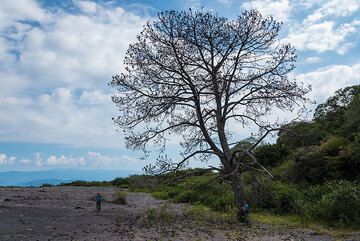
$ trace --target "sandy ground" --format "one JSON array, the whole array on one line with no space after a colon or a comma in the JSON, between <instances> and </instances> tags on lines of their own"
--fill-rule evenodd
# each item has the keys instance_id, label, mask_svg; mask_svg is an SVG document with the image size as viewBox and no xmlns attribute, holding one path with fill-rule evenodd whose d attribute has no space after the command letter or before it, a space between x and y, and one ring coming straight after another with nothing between
<instances>
[{"instance_id":1,"label":"sandy ground","mask_svg":"<svg viewBox=\"0 0 360 241\"><path fill-rule=\"evenodd\" d=\"M174 204L152 198L150 195L141 193L128 193L127 198L128 205L119 205L108 202L114 199L117 189L113 188L81 187L45 187L43 188L0 188L0 241L17 240L15 241L26 240L57 240L85 240L173 240L248 240L255 241L292 240L321 241L334 240L329 237L317 234L309 230L301 230L287 229L261 224L253 224L251 228L232 223L220 223L216 221L196 219L188 215L184 204ZM95 203L91 198L99 192L104 196L106 201L102 206L102 212L95 211ZM356 236L347 240L360 240Z\"/></svg>"}]
</instances>

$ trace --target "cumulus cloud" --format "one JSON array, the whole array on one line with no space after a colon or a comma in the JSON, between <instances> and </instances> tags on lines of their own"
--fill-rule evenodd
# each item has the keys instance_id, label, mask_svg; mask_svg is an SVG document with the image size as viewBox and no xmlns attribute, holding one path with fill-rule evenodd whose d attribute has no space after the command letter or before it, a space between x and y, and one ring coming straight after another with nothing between
<instances>
[{"instance_id":1,"label":"cumulus cloud","mask_svg":"<svg viewBox=\"0 0 360 241\"><path fill-rule=\"evenodd\" d=\"M337 53L341 55L347 54L346 53L350 50L356 46L357 45L353 42L348 42L343 44L337 49Z\"/></svg>"},{"instance_id":2,"label":"cumulus cloud","mask_svg":"<svg viewBox=\"0 0 360 241\"><path fill-rule=\"evenodd\" d=\"M0 165L11 165L15 163L16 158L14 156L8 157L7 156L7 155L0 153Z\"/></svg>"},{"instance_id":3,"label":"cumulus cloud","mask_svg":"<svg viewBox=\"0 0 360 241\"><path fill-rule=\"evenodd\" d=\"M33 162L29 159L22 159L18 162L21 164L30 164Z\"/></svg>"},{"instance_id":4,"label":"cumulus cloud","mask_svg":"<svg viewBox=\"0 0 360 241\"><path fill-rule=\"evenodd\" d=\"M305 21L306 22L314 22L319 21L328 17L342 17L350 15L357 11L360 7L360 2L357 0L329 0L331 1L326 1L322 6L309 15Z\"/></svg>"},{"instance_id":5,"label":"cumulus cloud","mask_svg":"<svg viewBox=\"0 0 360 241\"><path fill-rule=\"evenodd\" d=\"M45 163L42 158L42 154L38 152L34 153L34 164L38 167L44 166L45 164Z\"/></svg>"},{"instance_id":6,"label":"cumulus cloud","mask_svg":"<svg viewBox=\"0 0 360 241\"><path fill-rule=\"evenodd\" d=\"M46 165L49 166L73 166L71 167L85 166L85 161L83 157L77 158L70 156L61 155L60 157L56 157L55 155L50 155L52 156L49 156L46 162Z\"/></svg>"},{"instance_id":7,"label":"cumulus cloud","mask_svg":"<svg viewBox=\"0 0 360 241\"><path fill-rule=\"evenodd\" d=\"M53 155L51 154L47 156L45 154L37 152L33 154L33 159L21 159L18 163L27 165L32 164L38 167L68 167L77 168L81 167L94 168L107 168L111 167L118 168L138 168L143 166L144 162L139 159L125 155L119 156L112 156L104 155L98 152L89 151L85 154L80 156L66 155ZM0 154L0 165L11 165L15 164L16 160L15 156L8 157L4 154Z\"/></svg>"},{"instance_id":8,"label":"cumulus cloud","mask_svg":"<svg viewBox=\"0 0 360 241\"><path fill-rule=\"evenodd\" d=\"M355 20L350 23L341 24L340 26L336 26L335 22L331 21L324 22L316 24L307 25L303 25L299 28L293 28L290 32L288 36L284 41L292 43L297 49L304 50L311 50L319 52L323 52L329 50L337 50L342 51L339 49L343 48L342 44L346 41L346 39L350 34L354 33L358 30L360 25L360 21Z\"/></svg>"},{"instance_id":9,"label":"cumulus cloud","mask_svg":"<svg viewBox=\"0 0 360 241\"><path fill-rule=\"evenodd\" d=\"M316 63L320 61L320 58L318 57L308 57L307 59L306 57L306 62L309 63Z\"/></svg>"},{"instance_id":10,"label":"cumulus cloud","mask_svg":"<svg viewBox=\"0 0 360 241\"><path fill-rule=\"evenodd\" d=\"M113 74L120 73L123 68L122 61L129 43L135 41L136 34L140 31L146 19L126 11L120 7L88 1L75 0L74 5L80 10L79 14L60 10L46 10L39 5L37 1L4 1L0 3L0 66L0 141L15 141L57 143L67 144L75 146L116 147L123 147L115 143L121 142L111 118L117 114L116 108L110 100L110 91L106 85ZM37 165L42 166L44 161L36 161Z\"/></svg>"},{"instance_id":11,"label":"cumulus cloud","mask_svg":"<svg viewBox=\"0 0 360 241\"><path fill-rule=\"evenodd\" d=\"M252 9L256 9L262 14L265 16L269 16L269 15L273 16L275 20L284 22L287 21L292 8L291 7L288 0L279 0L275 1L269 0L253 0L251 1L247 1L242 4L242 8L247 10Z\"/></svg>"},{"instance_id":12,"label":"cumulus cloud","mask_svg":"<svg viewBox=\"0 0 360 241\"><path fill-rule=\"evenodd\" d=\"M360 9L360 2L356 0L341 0L319 1L306 0L301 2L298 4L311 8L317 5L319 6L309 14L302 22L295 24L290 29L285 41L294 44L297 49L302 50L312 50L320 53L326 51L334 51L340 54L344 54L356 45L352 42L349 42L349 38L354 35L356 40L360 24L359 20L350 20L353 18L345 18L355 14Z\"/></svg>"},{"instance_id":13,"label":"cumulus cloud","mask_svg":"<svg viewBox=\"0 0 360 241\"><path fill-rule=\"evenodd\" d=\"M297 75L297 79L304 82L312 85L312 90L309 95L311 99L316 100L318 104L323 102L329 97L333 95L335 91L341 88L348 86L359 84L360 76L360 63L352 65L333 65L322 68L312 72Z\"/></svg>"},{"instance_id":14,"label":"cumulus cloud","mask_svg":"<svg viewBox=\"0 0 360 241\"><path fill-rule=\"evenodd\" d=\"M89 1L84 1L80 0L75 2L77 5L81 10L82 11L86 13L95 13L97 8L97 4L95 2Z\"/></svg>"},{"instance_id":15,"label":"cumulus cloud","mask_svg":"<svg viewBox=\"0 0 360 241\"><path fill-rule=\"evenodd\" d=\"M58 88L50 94L42 94L34 99L28 98L6 97L0 97L0 141L20 141L50 143L58 143L67 144L75 146L89 146L108 147L123 148L117 143L121 142L122 135L116 132L115 127L111 118L117 114L116 109L111 102L110 95L99 90L87 91L77 94L65 88Z\"/></svg>"},{"instance_id":16,"label":"cumulus cloud","mask_svg":"<svg viewBox=\"0 0 360 241\"><path fill-rule=\"evenodd\" d=\"M15 164L15 162L16 158L12 156L13 157L7 157L5 154L1 153L0 154L0 165L11 165Z\"/></svg>"}]
</instances>

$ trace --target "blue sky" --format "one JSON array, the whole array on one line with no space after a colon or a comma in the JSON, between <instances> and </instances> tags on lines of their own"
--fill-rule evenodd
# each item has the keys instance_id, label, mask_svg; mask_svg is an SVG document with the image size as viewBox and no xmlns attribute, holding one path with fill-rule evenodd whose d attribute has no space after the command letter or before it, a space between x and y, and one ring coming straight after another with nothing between
<instances>
[{"instance_id":1,"label":"blue sky","mask_svg":"<svg viewBox=\"0 0 360 241\"><path fill-rule=\"evenodd\" d=\"M107 85L112 75L123 72L122 63L128 44L132 43L146 21L156 17L157 12L170 9L181 10L202 8L216 12L231 19L246 9L256 8L265 16L272 15L275 19L284 23L281 33L281 41L289 42L297 48L298 60L296 69L292 74L298 81L311 84L313 90L308 96L319 104L340 88L360 83L360 0L249 0L245 1L227 0L202 1L198 0L139 1L131 0L105 1L57 0L14 0L0 2L0 171L15 170L40 170L58 168L113 169L130 169L139 170L154 158L145 161L138 158L143 154L124 149L124 140L121 132L117 132L111 118L119 113L110 100L111 90ZM168 152L174 159L178 158L176 140L169 144ZM244 138L251 133L242 131L238 136ZM306 107L310 110L315 106L310 104ZM201 162L193 165L207 165Z\"/></svg>"}]
</instances>

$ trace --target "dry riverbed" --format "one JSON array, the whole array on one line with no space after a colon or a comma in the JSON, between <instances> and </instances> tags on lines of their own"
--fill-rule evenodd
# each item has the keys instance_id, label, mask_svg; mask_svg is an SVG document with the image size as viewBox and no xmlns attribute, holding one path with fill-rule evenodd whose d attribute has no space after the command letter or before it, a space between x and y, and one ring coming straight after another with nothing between
<instances>
[{"instance_id":1,"label":"dry riverbed","mask_svg":"<svg viewBox=\"0 0 360 241\"><path fill-rule=\"evenodd\" d=\"M298 230L255 223L250 227L245 227L234 223L217 220L198 219L188 213L187 205L181 204L174 204L161 200L157 200L147 194L139 193L127 193L127 205L119 205L111 203L118 189L97 187L54 187L32 188L0 188L0 241L17 240L15 241L26 240L55 240L71 240L75 241L86 240L104 240L108 241L115 240L250 240L254 241L267 240L297 240L320 241L335 240L330 237L318 234L310 230ZM92 199L99 191L107 200L102 206L102 212L95 211L95 204ZM355 236L346 240L360 240Z\"/></svg>"}]
</instances>

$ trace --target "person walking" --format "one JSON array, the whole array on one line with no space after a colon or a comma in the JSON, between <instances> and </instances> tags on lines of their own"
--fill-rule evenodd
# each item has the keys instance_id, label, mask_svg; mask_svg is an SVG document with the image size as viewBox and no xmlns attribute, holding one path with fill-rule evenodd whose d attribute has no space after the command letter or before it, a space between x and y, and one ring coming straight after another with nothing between
<instances>
[{"instance_id":1,"label":"person walking","mask_svg":"<svg viewBox=\"0 0 360 241\"><path fill-rule=\"evenodd\" d=\"M244 223L247 225L251 224L250 223L249 216L249 208L250 210L249 204L245 201L243 204L242 210L243 212Z\"/></svg>"},{"instance_id":2,"label":"person walking","mask_svg":"<svg viewBox=\"0 0 360 241\"><path fill-rule=\"evenodd\" d=\"M96 209L99 213L101 210L101 202L105 200L101 195L102 194L98 193L95 199L96 203Z\"/></svg>"}]
</instances>

